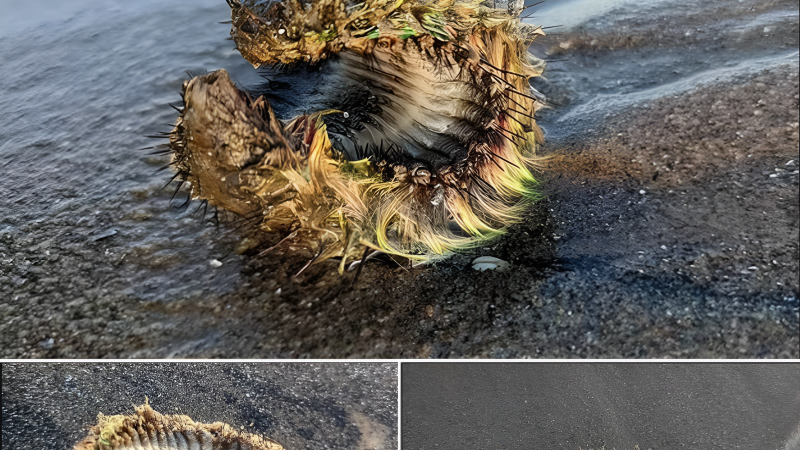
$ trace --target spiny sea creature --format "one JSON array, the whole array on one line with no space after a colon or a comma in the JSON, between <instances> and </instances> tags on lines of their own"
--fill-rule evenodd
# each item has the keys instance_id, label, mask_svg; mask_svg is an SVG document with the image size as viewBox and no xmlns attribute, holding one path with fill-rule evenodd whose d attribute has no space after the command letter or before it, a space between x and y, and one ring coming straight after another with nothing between
<instances>
[{"instance_id":1,"label":"spiny sea creature","mask_svg":"<svg viewBox=\"0 0 800 450\"><path fill-rule=\"evenodd\" d=\"M282 446L272 440L253 434L237 431L228 424L218 422L207 424L194 422L190 417L183 415L163 415L155 411L146 403L135 408L135 414L107 416L99 413L97 425L91 428L90 435L75 445L74 450L174 450L187 449L210 450L283 450Z\"/></svg>"},{"instance_id":2,"label":"spiny sea creature","mask_svg":"<svg viewBox=\"0 0 800 450\"><path fill-rule=\"evenodd\" d=\"M536 160L535 147L544 138L533 116L545 103L544 97L530 87L529 78L541 75L545 63L526 52L532 40L545 34L540 27L520 22L521 0L498 5L476 0L287 0L281 1L227 0L232 10L232 38L245 59L262 70L267 84L249 92L236 87L224 69L196 77L183 83L183 108L169 139L177 179L191 184L190 194L255 222L260 233L279 233L283 240L261 253L287 245L306 247L314 256L310 263L340 257L340 273L348 260L364 259L371 250L422 261L472 246L501 233L506 226L520 220L523 209L537 198L536 182L531 172Z\"/></svg>"}]
</instances>

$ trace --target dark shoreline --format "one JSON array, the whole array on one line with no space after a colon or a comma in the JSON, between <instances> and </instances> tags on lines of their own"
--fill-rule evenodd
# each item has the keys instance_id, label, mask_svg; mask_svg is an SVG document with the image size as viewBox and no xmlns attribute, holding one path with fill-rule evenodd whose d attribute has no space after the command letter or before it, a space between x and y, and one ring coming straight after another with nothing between
<instances>
[{"instance_id":1,"label":"dark shoreline","mask_svg":"<svg viewBox=\"0 0 800 450\"><path fill-rule=\"evenodd\" d=\"M472 255L456 255L431 267L409 270L383 263L368 264L351 291L351 274L340 277L333 266L316 266L299 280L289 278L304 260L246 259L242 272L248 280L241 290L213 299L191 298L166 302L141 302L129 297L108 297L99 303L54 302L56 291L37 298L50 313L37 312L28 300L16 307L32 311L25 322L4 325L24 332L28 343L21 348L4 341L6 357L363 357L659 357L796 358L800 352L798 333L798 254L796 238L798 227L797 129L785 123L797 119L797 69L776 70L734 87L713 86L673 99L660 100L629 115L607 121L606 129L585 142L550 150L555 157L543 183L547 197L529 212L529 222L514 226L496 244ZM767 114L747 117L739 132L750 139L739 138L726 122L742 120L711 106L755 102L764 97ZM510 271L477 273L469 268L469 262L481 253L510 261ZM675 113L687 103L715 114L721 138L696 125L695 112ZM670 150L669 171L651 164L671 142L660 133L675 133L683 144ZM77 317L83 334L61 337L53 331ZM717 141L739 145L724 153L695 150L696 146L715 145ZM673 129L661 129L659 123L670 114ZM783 83L781 92L770 94L765 86ZM137 329L159 331L130 334Z\"/></svg>"},{"instance_id":2,"label":"dark shoreline","mask_svg":"<svg viewBox=\"0 0 800 450\"><path fill-rule=\"evenodd\" d=\"M43 113L23 108L15 111L22 132L5 123L0 130L14 139L0 145L0 161L8 178L0 184L0 210L12 212L0 220L0 354L4 358L149 358L172 357L362 358L471 357L514 358L800 358L800 284L798 169L798 67L796 61L762 70L752 69L677 92L663 87L722 69L738 70L758 56L782 55L797 48L797 15L783 15L768 27L746 25L792 6L789 1L763 3L713 3L725 13L685 21L678 10L637 17L627 34L639 38L626 47L602 44L606 31L631 18L615 13L599 21L600 25L549 36L538 51L561 48L539 88L560 107L544 112L541 123L550 137L541 152L552 157L539 173L545 198L503 237L485 247L409 271L390 262L369 262L352 288L353 272L339 277L332 263L314 266L297 279L290 278L314 255L274 253L262 258L235 253L244 243L234 224L213 225L208 216L168 206L171 192L157 190L169 176L151 173L165 161L134 152L146 130L119 132L123 126L156 127L174 119L174 111L159 103L178 95L181 78L162 80L165 66L148 69L142 85L115 93L96 72L60 61L71 82L96 99L87 106L92 127L83 133L63 102L65 120L52 122L53 136L29 123ZM242 59L210 37L191 51L185 46L168 50L190 62ZM104 46L73 22L66 41L101 53L90 62L108 70ZM136 28L115 29L112 24L91 29L117 45L139 39ZM485 254L510 262L508 271L479 273L470 269L470 261ZM144 14L138 23L163 33L165 17ZM32 89L26 78L15 72L13 97ZM213 33L182 24L181 33L198 40ZM133 104L134 118L126 108L99 108L123 100ZM227 12L204 9L198 17L209 21ZM43 53L52 47L40 37L33 49ZM148 40L130 51L155 51ZM8 39L0 41L0 53L13 51ZM154 64L170 60L149 54L145 61ZM625 103L645 91L654 98ZM40 69L25 53L26 70Z\"/></svg>"}]
</instances>

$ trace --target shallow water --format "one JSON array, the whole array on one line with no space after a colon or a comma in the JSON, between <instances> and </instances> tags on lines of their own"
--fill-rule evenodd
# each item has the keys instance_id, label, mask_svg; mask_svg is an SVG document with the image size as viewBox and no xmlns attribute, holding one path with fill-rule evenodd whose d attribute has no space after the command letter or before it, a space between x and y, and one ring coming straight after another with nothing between
<instances>
[{"instance_id":1,"label":"shallow water","mask_svg":"<svg viewBox=\"0 0 800 450\"><path fill-rule=\"evenodd\" d=\"M107 255L120 257L135 251L142 254L141 272L134 272L130 280L130 294L144 297L170 298L206 287L219 292L230 288L236 277L237 257L223 258L230 248L218 248L219 234L198 216L168 206L172 189L160 190L171 174L153 172L169 160L164 157L149 157L138 149L165 142L144 137L169 129L177 114L167 104L180 102L180 88L188 69L227 67L240 81L258 77L226 40L229 26L217 23L230 18L224 1L185 2L151 2L134 6L107 2L88 7L88 1L71 8L56 3L68 20L32 20L29 8L12 12L22 20L4 29L0 45L0 60L14 62L0 66L0 107L5 119L0 126L0 162L4 172L0 185L0 233L30 233L49 222L58 221L57 234L76 234L92 242L103 234L117 232L103 241L108 243ZM214 258L226 262L219 271L209 264ZM185 195L181 194L175 203L180 204Z\"/></svg>"},{"instance_id":2,"label":"shallow water","mask_svg":"<svg viewBox=\"0 0 800 450\"><path fill-rule=\"evenodd\" d=\"M604 37L633 36L640 38L640 42L627 49L615 49L598 58L596 52L589 55L569 51L562 55L552 57L544 76L548 81L534 81L535 85L546 93L556 90L555 110L546 115L541 124L551 140L560 141L590 129L607 116L661 97L677 95L700 86L727 82L777 66L798 64L797 45L787 45L777 34L796 28L798 17L797 5L786 2L765 8L752 1L725 1L697 2L652 0L648 2L568 0L560 2L547 0L527 21L544 26L558 26L550 31L552 37L543 39L550 45L534 45L534 52L543 58L554 45L566 37L584 34L596 37L601 45Z\"/></svg>"},{"instance_id":3,"label":"shallow water","mask_svg":"<svg viewBox=\"0 0 800 450\"><path fill-rule=\"evenodd\" d=\"M529 16L526 21L547 26L557 26L563 31L568 31L586 24L608 16L613 10L617 15L625 11L632 14L655 7L659 7L665 4L676 4L671 0L651 0L644 2L633 0L565 0L555 1L549 0L523 12L522 17ZM527 1L526 4L534 4L538 1Z\"/></svg>"},{"instance_id":4,"label":"shallow water","mask_svg":"<svg viewBox=\"0 0 800 450\"><path fill-rule=\"evenodd\" d=\"M83 279L68 280L70 289L114 289L131 298L149 300L171 300L202 297L211 299L238 289L247 281L241 273L244 260L233 251L238 237L224 223L218 230L201 210L176 208L187 195L181 191L171 204L172 187L161 191L170 171L154 172L169 160L136 150L165 142L144 137L170 129L177 114L168 104L180 102L180 89L188 70L226 68L237 82L249 86L262 80L227 40L230 25L218 23L231 17L223 0L122 2L77 0L67 3L41 0L33 3L0 2L0 238L0 283L12 284L11 292L23 297L32 258L50 261L55 257L81 267ZM546 26L561 25L532 49L538 55L553 61L537 85L553 102L554 108L544 113L541 122L551 142L567 141L591 131L604 117L659 97L678 94L702 84L718 83L780 65L797 65L797 45L780 40L797 30L798 10L793 2L717 1L707 2L548 0L528 20ZM645 37L643 44L600 54L568 51L548 56L564 40L582 33L601 38L611 32ZM209 328L206 341L189 343L191 350L174 350L186 354L207 348L221 332ZM98 260L87 262L74 256L79 249L99 247ZM110 275L96 276L99 267L109 268ZM38 277L58 277L59 273L42 273ZM44 263L44 272L57 270ZM62 280L50 284L60 288Z\"/></svg>"}]
</instances>

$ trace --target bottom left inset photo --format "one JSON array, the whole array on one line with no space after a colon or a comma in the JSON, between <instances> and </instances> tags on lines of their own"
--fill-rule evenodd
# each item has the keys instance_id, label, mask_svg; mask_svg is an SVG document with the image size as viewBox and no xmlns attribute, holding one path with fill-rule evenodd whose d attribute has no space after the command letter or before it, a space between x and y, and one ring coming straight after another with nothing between
<instances>
[{"instance_id":1,"label":"bottom left inset photo","mask_svg":"<svg viewBox=\"0 0 800 450\"><path fill-rule=\"evenodd\" d=\"M297 450L316 449L390 450L398 448L398 365L394 363L337 362L333 363L217 363L213 362L127 363L2 363L2 448L39 448L84 450L197 449Z\"/></svg>"}]
</instances>

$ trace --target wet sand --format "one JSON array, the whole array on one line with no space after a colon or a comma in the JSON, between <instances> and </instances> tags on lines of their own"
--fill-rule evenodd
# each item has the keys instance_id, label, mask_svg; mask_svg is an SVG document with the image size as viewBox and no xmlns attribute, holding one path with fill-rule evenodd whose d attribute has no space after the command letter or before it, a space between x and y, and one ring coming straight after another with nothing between
<instances>
[{"instance_id":1,"label":"wet sand","mask_svg":"<svg viewBox=\"0 0 800 450\"><path fill-rule=\"evenodd\" d=\"M695 32L697 23L684 24L676 12L651 11L631 9L630 45L599 45L608 33L586 25L549 36L536 51L556 59L537 85L555 105L540 118L549 139L541 153L550 156L539 173L545 198L505 236L482 249L424 267L401 267L390 261L368 263L353 286L351 272L340 278L332 264L314 266L297 279L293 275L314 255L274 253L264 258L253 257L258 250L237 254L244 232L225 220L218 230L209 219L167 207L170 194L157 190L162 177L143 172L114 195L92 187L92 201L41 216L38 204L83 194L69 182L65 191L47 186L41 195L19 194L8 184L0 185L4 206L17 213L0 221L0 298L0 341L3 357L498 357L644 357L800 358L798 220L798 103L797 16L791 2L712 4L706 28L720 34ZM35 185L12 144L5 145L5 169L25 190ZM493 255L511 263L506 271L478 273L469 264L478 255ZM663 23L681 24L685 39L655 39ZM133 158L129 143L118 142L112 159L96 163L110 165ZM125 162L131 167L157 167L161 160ZM615 21L622 15L609 13L596 22ZM160 108L158 120L173 120Z\"/></svg>"},{"instance_id":2,"label":"wet sand","mask_svg":"<svg viewBox=\"0 0 800 450\"><path fill-rule=\"evenodd\" d=\"M69 449L88 434L88 427L97 424L97 415L132 414L133 407L144 403L146 396L152 408L163 414L186 414L197 422L210 423L220 421L250 433L258 433L277 441L287 450L314 449L385 450L397 449L397 365L372 363L254 364L175 363L98 364L94 363L38 364L3 364L2 436L4 448L36 448Z\"/></svg>"},{"instance_id":3,"label":"wet sand","mask_svg":"<svg viewBox=\"0 0 800 450\"><path fill-rule=\"evenodd\" d=\"M405 450L506 449L615 449L619 450L706 449L750 449L781 450L800 420L800 372L797 364L668 364L465 364L404 364L402 378L402 445Z\"/></svg>"}]
</instances>

